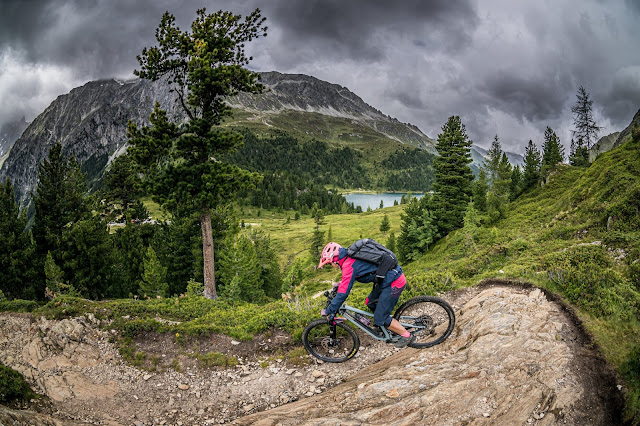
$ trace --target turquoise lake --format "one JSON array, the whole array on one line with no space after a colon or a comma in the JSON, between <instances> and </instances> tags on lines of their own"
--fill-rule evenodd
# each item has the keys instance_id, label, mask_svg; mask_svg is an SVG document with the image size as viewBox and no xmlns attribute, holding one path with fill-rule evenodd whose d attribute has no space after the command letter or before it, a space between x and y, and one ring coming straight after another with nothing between
<instances>
[{"instance_id":1,"label":"turquoise lake","mask_svg":"<svg viewBox=\"0 0 640 426\"><path fill-rule=\"evenodd\" d=\"M369 193L351 193L349 194L345 194L344 196L348 203L354 203L354 207L360 206L364 212L370 207L373 210L378 209L382 200L383 204L383 207L393 206L396 200L399 204L403 195L407 193L377 193L373 194ZM419 193L412 193L412 197L420 198L425 194Z\"/></svg>"}]
</instances>

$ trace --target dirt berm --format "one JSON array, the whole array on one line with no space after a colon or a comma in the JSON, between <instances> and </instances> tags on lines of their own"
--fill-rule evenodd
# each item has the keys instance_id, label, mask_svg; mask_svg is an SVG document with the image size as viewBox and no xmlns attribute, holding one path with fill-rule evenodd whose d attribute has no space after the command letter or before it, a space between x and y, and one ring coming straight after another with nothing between
<instances>
[{"instance_id":1,"label":"dirt berm","mask_svg":"<svg viewBox=\"0 0 640 426\"><path fill-rule=\"evenodd\" d=\"M176 350L170 340L151 334L135 343L149 354L172 357L174 369L141 370L123 363L117 351L108 341L108 333L99 330L99 321L92 318L53 321L12 314L0 314L0 361L25 375L37 390L49 396L49 403L36 407L41 413L0 409L0 424L17 424L202 425L234 422L238 425L358 425L371 424L400 425L545 425L552 424L587 425L609 425L621 423L623 389L575 320L573 315L539 289L491 283L443 295L456 309L457 322L453 334L445 343L427 350L397 349L364 338L360 354L349 362L335 365L312 361L304 365L291 365L288 360L267 355L280 346L292 345L287 336L271 335L250 343L232 342L224 336L213 340L213 348L240 356L241 364L230 369L203 369L186 361L185 348Z\"/></svg>"}]
</instances>

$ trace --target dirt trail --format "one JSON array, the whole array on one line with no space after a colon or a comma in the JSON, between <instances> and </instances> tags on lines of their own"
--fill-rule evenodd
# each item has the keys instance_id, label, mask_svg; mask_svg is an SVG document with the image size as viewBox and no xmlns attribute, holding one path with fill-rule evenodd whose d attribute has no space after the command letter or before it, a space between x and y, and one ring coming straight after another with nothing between
<instances>
[{"instance_id":1,"label":"dirt trail","mask_svg":"<svg viewBox=\"0 0 640 426\"><path fill-rule=\"evenodd\" d=\"M14 314L0 314L0 362L24 374L37 390L47 394L51 402L35 408L44 413L27 424L194 425L233 423L242 425L335 424L579 424L606 425L620 422L622 396L612 373L565 310L536 289L507 286L480 286L444 295L456 309L457 323L453 335L442 345L427 350L399 349L365 339L357 357L346 363L331 365L311 361L302 365L274 356L279 348L292 348L289 336L277 333L243 344L222 336L177 347L174 339L150 334L136 344L161 366L168 365L178 368L144 370L125 364L94 317L52 322ZM241 357L241 364L232 368L204 369L184 353L196 348L201 352L214 349ZM10 424L11 416L31 414L0 409L0 423Z\"/></svg>"}]
</instances>

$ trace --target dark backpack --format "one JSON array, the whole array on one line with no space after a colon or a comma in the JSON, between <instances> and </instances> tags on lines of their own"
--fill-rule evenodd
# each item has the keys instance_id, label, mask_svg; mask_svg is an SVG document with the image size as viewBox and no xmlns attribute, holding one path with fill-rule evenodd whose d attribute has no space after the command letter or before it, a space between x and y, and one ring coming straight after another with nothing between
<instances>
[{"instance_id":1,"label":"dark backpack","mask_svg":"<svg viewBox=\"0 0 640 426\"><path fill-rule=\"evenodd\" d=\"M347 248L347 252L348 256L359 260L363 260L378 265L376 272L376 281L381 282L389 270L394 268L399 264L396 256L393 252L372 239L366 238L357 241Z\"/></svg>"}]
</instances>

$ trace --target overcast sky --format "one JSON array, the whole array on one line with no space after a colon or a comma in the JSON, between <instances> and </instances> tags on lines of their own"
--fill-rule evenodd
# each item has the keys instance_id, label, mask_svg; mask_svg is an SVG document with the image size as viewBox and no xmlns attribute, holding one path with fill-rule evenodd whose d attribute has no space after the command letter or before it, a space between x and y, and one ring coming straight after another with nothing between
<instances>
[{"instance_id":1,"label":"overcast sky","mask_svg":"<svg viewBox=\"0 0 640 426\"><path fill-rule=\"evenodd\" d=\"M416 125L434 140L449 116L459 114L473 142L487 148L497 133L504 149L522 154L530 138L541 148L545 126L552 127L567 147L574 127L570 108L575 102L578 86L584 86L593 101L597 124L604 127L601 136L624 129L640 107L640 0L400 0L232 0L0 0L0 124L24 116L30 122L58 96L91 80L102 78L133 78L132 71L138 67L136 56L146 46L155 45L154 31L166 9L175 15L180 29L187 29L200 6L211 12L222 9L246 15L258 6L267 19L268 37L252 42L247 51L255 57L250 66L251 70L306 74L347 87L371 105L398 120Z\"/></svg>"}]
</instances>

